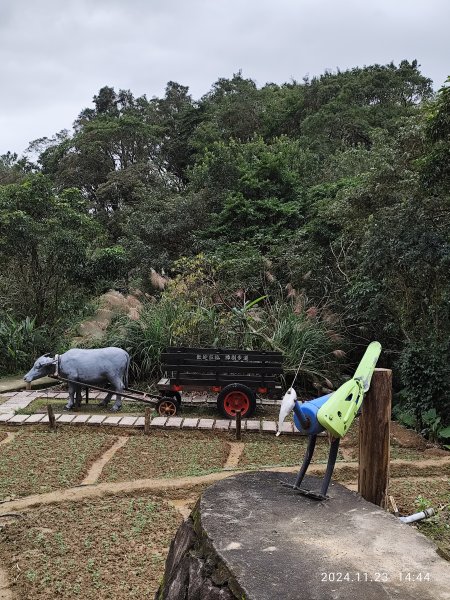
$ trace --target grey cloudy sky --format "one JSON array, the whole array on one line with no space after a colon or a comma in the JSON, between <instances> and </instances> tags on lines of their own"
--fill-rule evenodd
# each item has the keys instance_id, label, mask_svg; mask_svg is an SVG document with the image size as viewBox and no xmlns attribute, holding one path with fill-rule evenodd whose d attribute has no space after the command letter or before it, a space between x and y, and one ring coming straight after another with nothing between
<instances>
[{"instance_id":1,"label":"grey cloudy sky","mask_svg":"<svg viewBox=\"0 0 450 600\"><path fill-rule=\"evenodd\" d=\"M132 90L135 95L159 96L163 93L166 82L172 80L189 86L194 98L202 96L219 77L228 77L240 69L260 85L269 81L279 83L322 73L326 69L345 68L417 58L424 74L432 78L436 89L440 87L450 73L449 0L0 0L0 155L8 150L21 153L32 139L51 135L64 128L69 128L81 109L90 105L93 96L104 85Z\"/></svg>"}]
</instances>

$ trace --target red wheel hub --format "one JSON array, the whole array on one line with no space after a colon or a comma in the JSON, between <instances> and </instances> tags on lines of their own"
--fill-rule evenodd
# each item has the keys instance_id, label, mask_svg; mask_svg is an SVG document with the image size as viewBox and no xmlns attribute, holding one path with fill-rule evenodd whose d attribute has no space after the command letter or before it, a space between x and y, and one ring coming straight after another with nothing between
<instances>
[{"instance_id":1,"label":"red wheel hub","mask_svg":"<svg viewBox=\"0 0 450 600\"><path fill-rule=\"evenodd\" d=\"M228 415L234 417L237 410L241 410L243 416L246 414L250 407L250 402L248 396L244 392L240 391L232 391L225 396L224 403L224 409Z\"/></svg>"}]
</instances>

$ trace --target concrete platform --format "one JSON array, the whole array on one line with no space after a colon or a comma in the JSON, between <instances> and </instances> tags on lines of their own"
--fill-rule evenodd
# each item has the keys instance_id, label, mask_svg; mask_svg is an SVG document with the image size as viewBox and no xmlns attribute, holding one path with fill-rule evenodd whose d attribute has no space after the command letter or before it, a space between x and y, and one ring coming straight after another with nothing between
<instances>
[{"instance_id":1,"label":"concrete platform","mask_svg":"<svg viewBox=\"0 0 450 600\"><path fill-rule=\"evenodd\" d=\"M23 375L12 376L4 377L0 378L0 394L3 393L17 391L26 389L26 384L23 379ZM46 388L52 386L58 385L60 383L54 379L46 377L31 382L31 389L39 389Z\"/></svg>"},{"instance_id":2,"label":"concrete platform","mask_svg":"<svg viewBox=\"0 0 450 600\"><path fill-rule=\"evenodd\" d=\"M279 479L293 480L294 476L270 472L253 472L239 475L223 480L206 489L191 520L191 531L188 536L177 534L179 542L184 543L184 551L181 556L179 544L173 542L166 566L164 598L176 598L174 585L182 585L190 593L191 587L220 585L214 591L226 599L267 600L444 600L450 599L450 564L436 554L435 545L413 527L401 523L395 517L338 484L331 485L328 501L318 502L300 495L280 485ZM320 479L310 477L305 479L305 487L319 488ZM183 582L180 575L187 564ZM208 565L215 565L213 573ZM189 520L183 527L189 527Z\"/></svg>"}]
</instances>

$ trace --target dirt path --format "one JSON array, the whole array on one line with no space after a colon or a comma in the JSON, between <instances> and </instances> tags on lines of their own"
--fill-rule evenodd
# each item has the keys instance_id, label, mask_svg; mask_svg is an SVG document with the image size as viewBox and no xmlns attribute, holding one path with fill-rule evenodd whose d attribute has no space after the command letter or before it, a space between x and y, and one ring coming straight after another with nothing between
<instances>
[{"instance_id":1,"label":"dirt path","mask_svg":"<svg viewBox=\"0 0 450 600\"><path fill-rule=\"evenodd\" d=\"M0 600L12 600L13 596L12 592L10 588L7 570L3 568L0 563ZM7 517L0 520L0 529L9 522L13 521L13 518Z\"/></svg>"},{"instance_id":2,"label":"dirt path","mask_svg":"<svg viewBox=\"0 0 450 600\"><path fill-rule=\"evenodd\" d=\"M413 483L430 482L441 481L445 483L448 482L448 477L445 476L441 477L434 475L427 476L408 476L407 479L408 483ZM358 491L358 480L351 480L341 484L353 491ZM390 483L403 480L406 478L398 477L390 477Z\"/></svg>"},{"instance_id":3,"label":"dirt path","mask_svg":"<svg viewBox=\"0 0 450 600\"><path fill-rule=\"evenodd\" d=\"M238 466L240 458L244 449L245 445L243 442L229 442L230 449L229 454L223 468L226 469L234 469Z\"/></svg>"},{"instance_id":4,"label":"dirt path","mask_svg":"<svg viewBox=\"0 0 450 600\"><path fill-rule=\"evenodd\" d=\"M7 573L0 565L0 600L12 600L13 596L11 590L9 586L9 582L8 580Z\"/></svg>"},{"instance_id":5,"label":"dirt path","mask_svg":"<svg viewBox=\"0 0 450 600\"><path fill-rule=\"evenodd\" d=\"M96 483L101 475L102 471L106 464L110 461L117 451L125 445L128 441L129 437L127 436L120 436L114 444L97 460L93 464L90 468L88 473L84 479L81 483L81 485L92 485Z\"/></svg>"},{"instance_id":6,"label":"dirt path","mask_svg":"<svg viewBox=\"0 0 450 600\"><path fill-rule=\"evenodd\" d=\"M57 491L29 496L2 503L0 507L0 516L6 512L26 510L33 507L67 501L74 501L87 498L99 498L103 496L140 491L163 491L193 488L199 485L210 484L241 472L243 470L223 470L218 472L205 475L173 478L165 478L143 479L120 482L107 482L88 486L84 485ZM335 468L336 475L344 469L346 473L350 468L357 476L358 464L354 462L338 462ZM268 470L283 473L293 473L298 471L298 467L274 467L255 469L256 470ZM450 459L440 459L423 461L428 466L441 466L450 464ZM310 470L311 474L322 475L326 468L325 464L313 465ZM396 460L391 463L406 468L412 462L403 460Z\"/></svg>"},{"instance_id":7,"label":"dirt path","mask_svg":"<svg viewBox=\"0 0 450 600\"><path fill-rule=\"evenodd\" d=\"M175 478L143 479L131 481L108 483L102 483L90 486L80 486L63 490L29 496L3 503L0 507L0 518L3 512L20 511L39 506L61 502L72 501L89 498L99 498L110 495L140 491L157 491L174 490L194 487L198 485L214 483L240 471L221 471L207 475Z\"/></svg>"},{"instance_id":8,"label":"dirt path","mask_svg":"<svg viewBox=\"0 0 450 600\"><path fill-rule=\"evenodd\" d=\"M191 513L193 505L195 504L197 497L192 495L191 497L178 499L166 499L166 502L171 505L179 511L185 521Z\"/></svg>"},{"instance_id":9,"label":"dirt path","mask_svg":"<svg viewBox=\"0 0 450 600\"><path fill-rule=\"evenodd\" d=\"M0 441L0 446L7 444L13 441L18 434L18 432L6 432L6 438ZM0 600L1 600L1 596L0 595Z\"/></svg>"}]
</instances>

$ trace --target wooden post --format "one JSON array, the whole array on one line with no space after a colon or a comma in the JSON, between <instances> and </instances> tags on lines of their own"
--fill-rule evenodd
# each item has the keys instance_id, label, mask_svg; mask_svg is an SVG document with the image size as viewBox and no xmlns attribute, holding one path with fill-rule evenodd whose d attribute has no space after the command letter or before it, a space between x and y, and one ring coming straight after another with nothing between
<instances>
[{"instance_id":1,"label":"wooden post","mask_svg":"<svg viewBox=\"0 0 450 600\"><path fill-rule=\"evenodd\" d=\"M147 407L145 409L145 415L144 432L145 436L150 434L150 425L152 409L153 408Z\"/></svg>"},{"instance_id":2,"label":"wooden post","mask_svg":"<svg viewBox=\"0 0 450 600\"><path fill-rule=\"evenodd\" d=\"M236 440L240 441L241 439L241 410L236 410Z\"/></svg>"},{"instance_id":3,"label":"wooden post","mask_svg":"<svg viewBox=\"0 0 450 600\"><path fill-rule=\"evenodd\" d=\"M88 404L89 404L89 389L87 386L85 389L85 403Z\"/></svg>"},{"instance_id":4,"label":"wooden post","mask_svg":"<svg viewBox=\"0 0 450 600\"><path fill-rule=\"evenodd\" d=\"M56 421L53 409L53 406L50 404L47 405L47 410L49 421L49 423L50 429L55 430L56 430Z\"/></svg>"},{"instance_id":5,"label":"wooden post","mask_svg":"<svg viewBox=\"0 0 450 600\"><path fill-rule=\"evenodd\" d=\"M390 445L390 429L392 394L392 371L388 369L375 369L371 382L370 388L362 405L362 410L359 420L359 466L358 491L363 498L383 508L387 508L387 496L389 480Z\"/></svg>"}]
</instances>

